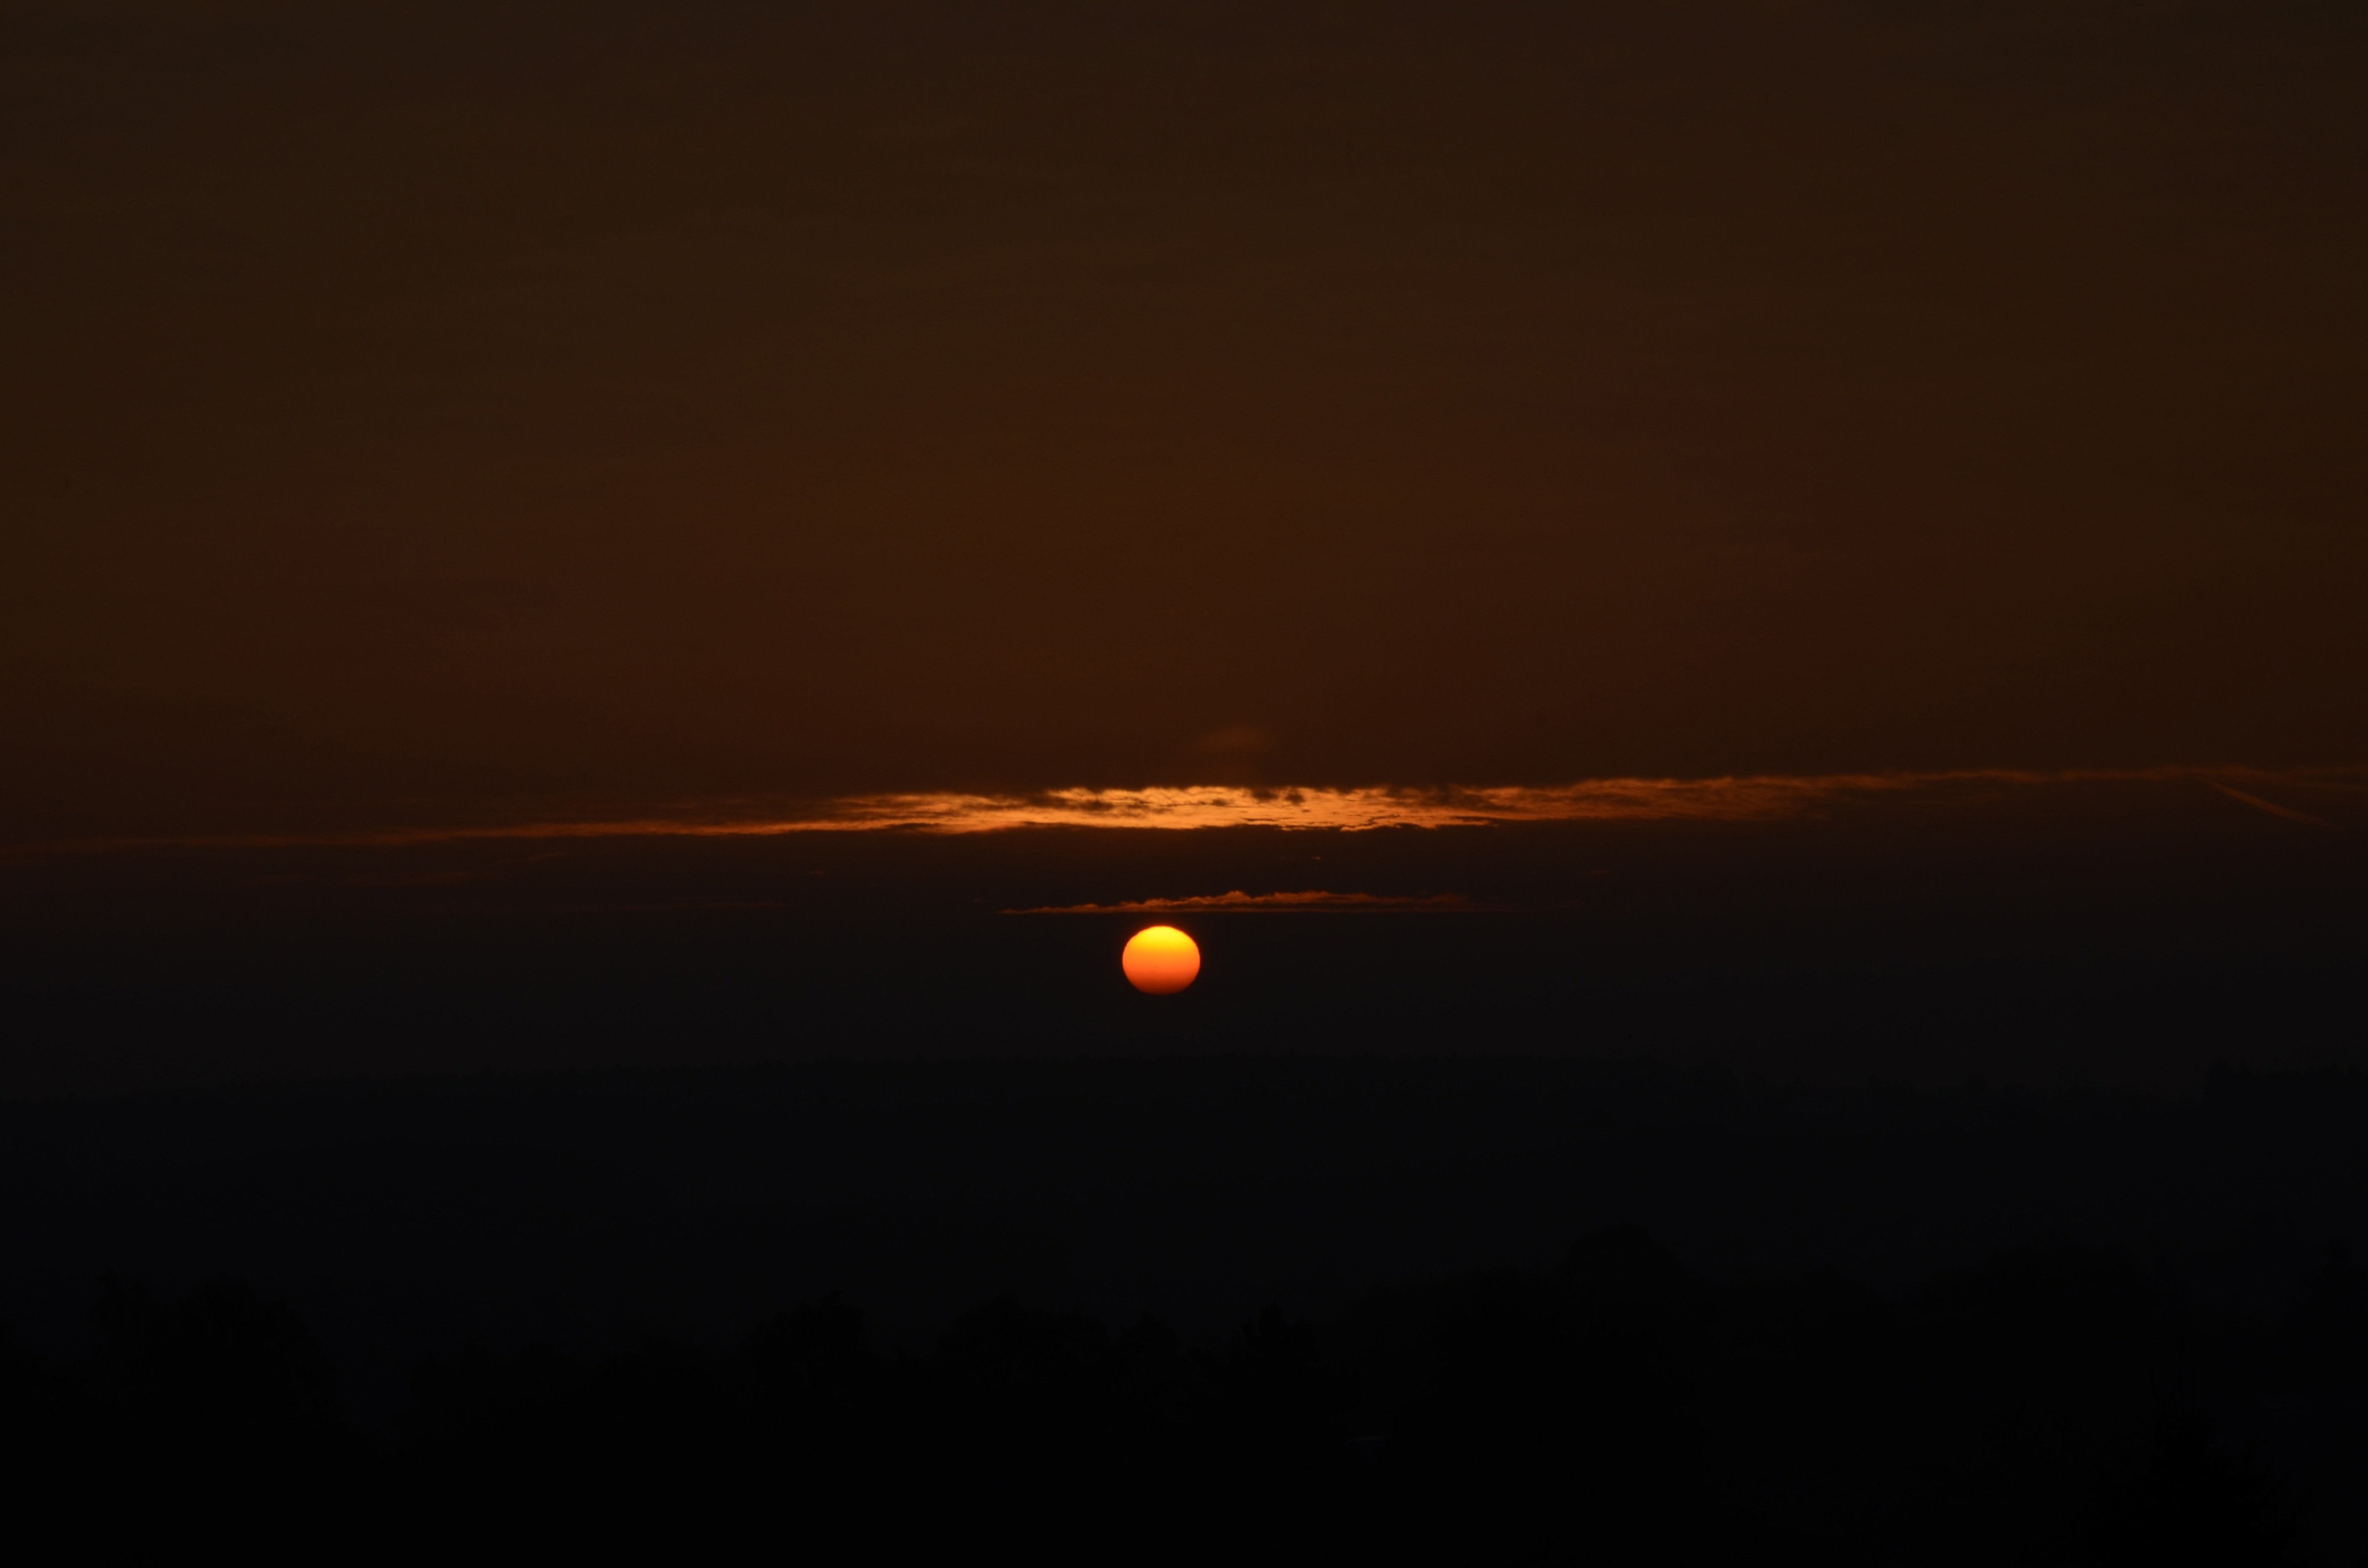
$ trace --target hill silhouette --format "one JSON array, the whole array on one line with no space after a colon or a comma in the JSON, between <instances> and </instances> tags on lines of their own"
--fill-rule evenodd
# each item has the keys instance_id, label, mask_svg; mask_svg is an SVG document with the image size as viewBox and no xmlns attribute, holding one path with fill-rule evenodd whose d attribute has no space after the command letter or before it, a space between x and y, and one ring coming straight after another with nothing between
<instances>
[{"instance_id":1,"label":"hill silhouette","mask_svg":"<svg viewBox=\"0 0 2368 1568\"><path fill-rule=\"evenodd\" d=\"M1486 1269L1364 1293L1312 1318L1269 1310L1226 1332L1185 1337L1148 1319L1115 1332L1091 1316L996 1299L958 1316L923 1350L883 1347L848 1302L802 1302L723 1350L654 1337L603 1352L460 1350L417 1366L408 1405L391 1430L363 1434L336 1408L319 1351L296 1316L228 1283L168 1301L109 1281L80 1357L10 1356L0 1413L16 1511L94 1520L98 1540L160 1538L199 1519L238 1540L305 1539L348 1555L410 1554L464 1529L516 1541L576 1540L683 1551L761 1540L784 1550L916 1545L954 1531L1051 1553L1168 1557L1243 1541L1376 1554L1450 1553L1505 1561L1691 1561L1777 1553L1835 1562L2269 1563L2358 1560L2360 1462L2368 1456L2368 1316L2349 1256L2328 1256L2302 1298L2271 1318L2211 1312L2125 1249L2019 1247L1891 1297L1827 1271L1724 1286L1700 1276L1634 1225L1591 1232L1550 1267ZM2265 1445L2261 1414L2307 1406L2346 1430L2317 1444Z\"/></svg>"}]
</instances>

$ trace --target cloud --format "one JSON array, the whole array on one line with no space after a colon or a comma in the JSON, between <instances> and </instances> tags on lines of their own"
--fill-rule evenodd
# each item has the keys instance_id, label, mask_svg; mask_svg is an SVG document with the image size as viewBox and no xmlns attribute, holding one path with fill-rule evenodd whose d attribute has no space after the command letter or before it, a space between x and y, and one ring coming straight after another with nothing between
<instances>
[{"instance_id":1,"label":"cloud","mask_svg":"<svg viewBox=\"0 0 2368 1568\"><path fill-rule=\"evenodd\" d=\"M743 801L692 805L633 817L542 820L488 825L393 827L341 834L133 837L56 841L9 847L17 855L163 847L365 847L490 840L525 841L648 837L765 837L796 834L895 831L951 835L1062 827L1180 831L1211 827L1357 832L1395 827L1430 829L1550 822L1763 821L1806 815L1829 807L1883 798L2098 784L2200 781L2275 814L2317 821L2236 789L2236 784L2343 787L2368 775L2368 767L2275 771L2234 767L2062 770L1977 769L1918 772L1590 779L1558 786L1301 788L1265 789L1212 785L1103 790L1079 788L1001 795L952 792L882 793L768 805Z\"/></svg>"},{"instance_id":2,"label":"cloud","mask_svg":"<svg viewBox=\"0 0 2368 1568\"><path fill-rule=\"evenodd\" d=\"M2207 780L2211 787L2232 799L2278 817L2310 825L2326 827L2333 825L2323 818L2270 801L2260 797L2214 780Z\"/></svg>"},{"instance_id":3,"label":"cloud","mask_svg":"<svg viewBox=\"0 0 2368 1568\"><path fill-rule=\"evenodd\" d=\"M1407 896L1321 891L1250 894L1237 890L1222 894L1146 899L1105 904L1088 903L1004 911L1008 914L1030 915L1272 912L1407 913L1468 913L1479 907L1459 893Z\"/></svg>"}]
</instances>

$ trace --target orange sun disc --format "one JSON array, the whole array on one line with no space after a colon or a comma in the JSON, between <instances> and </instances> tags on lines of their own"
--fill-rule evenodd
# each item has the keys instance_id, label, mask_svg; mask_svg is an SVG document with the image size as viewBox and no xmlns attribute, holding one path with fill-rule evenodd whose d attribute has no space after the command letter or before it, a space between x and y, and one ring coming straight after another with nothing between
<instances>
[{"instance_id":1,"label":"orange sun disc","mask_svg":"<svg viewBox=\"0 0 2368 1568\"><path fill-rule=\"evenodd\" d=\"M1135 934L1126 945L1121 960L1126 978L1140 991L1156 995L1178 993L1191 985L1200 971L1200 950L1191 937L1175 927L1162 925L1148 927Z\"/></svg>"}]
</instances>

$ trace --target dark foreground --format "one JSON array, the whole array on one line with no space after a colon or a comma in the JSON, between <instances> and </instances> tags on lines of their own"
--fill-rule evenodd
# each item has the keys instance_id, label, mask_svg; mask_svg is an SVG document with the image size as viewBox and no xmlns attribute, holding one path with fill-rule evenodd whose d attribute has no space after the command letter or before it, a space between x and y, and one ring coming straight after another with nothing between
<instances>
[{"instance_id":1,"label":"dark foreground","mask_svg":"<svg viewBox=\"0 0 2368 1568\"><path fill-rule=\"evenodd\" d=\"M1270 1311L1230 1332L1187 1339L1148 1318L1115 1332L1085 1314L990 1301L957 1318L923 1353L883 1354L854 1308L825 1300L777 1314L729 1351L655 1338L599 1354L461 1352L417 1368L412 1405L391 1431L363 1436L342 1415L326 1362L298 1318L234 1285L208 1285L173 1302L114 1283L99 1301L93 1350L74 1360L12 1358L2 1383L12 1514L65 1519L90 1544L186 1536L404 1554L469 1539L693 1550L882 1549L950 1536L1001 1551L1150 1557L1212 1550L1474 1553L1486 1560L1700 1561L1777 1551L1828 1562L2255 1563L2359 1560L2359 1422L2368 1392L2368 1296L2347 1256L2330 1256L2277 1319L2211 1312L2125 1250L2018 1248L1890 1300L1828 1270L1721 1288L1691 1271L1634 1226L1592 1233L1549 1269L1499 1269L1364 1295L1313 1320Z\"/></svg>"},{"instance_id":2,"label":"dark foreground","mask_svg":"<svg viewBox=\"0 0 2368 1568\"><path fill-rule=\"evenodd\" d=\"M0 1319L8 1322L5 1483L18 1516L62 1511L85 1538L295 1535L317 1550L419 1551L494 1521L528 1542L646 1533L660 1546L751 1526L784 1551L854 1529L874 1549L928 1534L1125 1555L1293 1540L1308 1551L1659 1559L1801 1551L1829 1562L2360 1562L2368 1445L2368 1083L2351 1074L2216 1074L2189 1094L1762 1084L1724 1074L1543 1060L1240 1060L839 1064L235 1089L0 1108Z\"/></svg>"}]
</instances>

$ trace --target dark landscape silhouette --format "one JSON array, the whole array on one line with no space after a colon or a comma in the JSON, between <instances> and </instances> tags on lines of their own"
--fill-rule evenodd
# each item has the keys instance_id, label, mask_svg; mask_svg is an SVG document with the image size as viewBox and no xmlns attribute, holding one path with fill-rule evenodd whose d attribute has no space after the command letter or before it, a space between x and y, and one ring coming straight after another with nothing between
<instances>
[{"instance_id":1,"label":"dark landscape silhouette","mask_svg":"<svg viewBox=\"0 0 2368 1568\"><path fill-rule=\"evenodd\" d=\"M921 1353L883 1352L857 1308L834 1299L798 1304L722 1352L652 1337L600 1353L452 1351L416 1368L411 1404L386 1431L359 1433L336 1408L324 1359L300 1320L234 1283L210 1283L172 1300L109 1280L79 1359L9 1358L5 1418L14 1513L78 1518L93 1544L162 1537L197 1518L225 1542L325 1538L345 1551L422 1549L457 1528L714 1549L749 1530L816 1547L860 1536L881 1547L961 1528L1037 1550L1156 1556L1258 1537L1299 1549L1480 1552L1494 1560L1679 1561L1782 1551L1834 1562L2271 1564L2358 1548L2359 1424L2368 1410L2368 1300L2348 1255L2330 1253L2286 1312L2266 1321L2210 1313L2120 1248L2021 1247L1889 1299L1828 1270L1723 1289L1694 1274L1634 1226L1590 1233L1549 1269L1494 1269L1359 1296L1312 1320L1269 1311L1228 1332L1186 1339L1149 1318L1115 1330L1087 1315L992 1301L961 1314ZM2352 1440L2269 1453L2243 1415L2262 1402L2308 1409Z\"/></svg>"},{"instance_id":2,"label":"dark landscape silhouette","mask_svg":"<svg viewBox=\"0 0 2368 1568\"><path fill-rule=\"evenodd\" d=\"M2351 1562L2368 1546L2368 1296L2354 1250L2368 1161L2368 1084L2350 1074L2218 1075L2201 1096L1755 1087L1722 1074L1564 1063L1243 1062L801 1069L305 1089L74 1107L47 1152L12 1123L6 1471L17 1507L82 1519L93 1540L149 1539L199 1518L239 1540L318 1537L400 1554L459 1528L722 1547L747 1532L891 1543L962 1528L1061 1552L1212 1551L1247 1532L1315 1551L1476 1552L1505 1560L1679 1561L1783 1552L1828 1562ZM1634 1222L1555 1225L1630 1200L1716 1261L1705 1270ZM88 1162L123 1166L110 1196Z\"/></svg>"}]
</instances>

